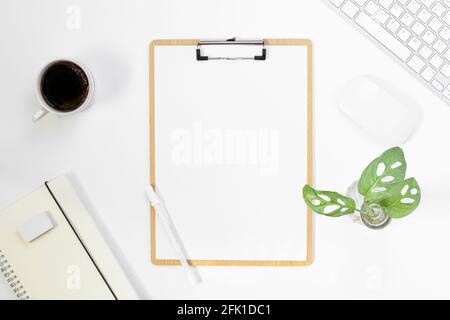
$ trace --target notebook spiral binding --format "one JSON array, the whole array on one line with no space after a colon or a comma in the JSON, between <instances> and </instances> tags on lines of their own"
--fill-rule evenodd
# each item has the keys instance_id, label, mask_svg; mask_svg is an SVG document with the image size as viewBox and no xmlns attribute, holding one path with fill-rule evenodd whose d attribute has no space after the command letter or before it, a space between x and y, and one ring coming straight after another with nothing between
<instances>
[{"instance_id":1,"label":"notebook spiral binding","mask_svg":"<svg viewBox=\"0 0 450 320\"><path fill-rule=\"evenodd\" d=\"M8 262L8 260L0 248L0 274L5 278L7 283L12 290L16 297L21 300L26 300L30 298L27 292L18 277L15 273L11 266Z\"/></svg>"}]
</instances>

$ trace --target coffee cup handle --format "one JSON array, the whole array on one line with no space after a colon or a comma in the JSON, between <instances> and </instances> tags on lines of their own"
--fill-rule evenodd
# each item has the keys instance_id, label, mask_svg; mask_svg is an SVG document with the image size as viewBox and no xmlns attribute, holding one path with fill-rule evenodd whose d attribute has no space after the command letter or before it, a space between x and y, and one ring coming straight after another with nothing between
<instances>
[{"instance_id":1,"label":"coffee cup handle","mask_svg":"<svg viewBox=\"0 0 450 320\"><path fill-rule=\"evenodd\" d=\"M46 115L48 112L48 111L42 108L40 109L36 112L34 114L32 118L33 122L36 122Z\"/></svg>"}]
</instances>

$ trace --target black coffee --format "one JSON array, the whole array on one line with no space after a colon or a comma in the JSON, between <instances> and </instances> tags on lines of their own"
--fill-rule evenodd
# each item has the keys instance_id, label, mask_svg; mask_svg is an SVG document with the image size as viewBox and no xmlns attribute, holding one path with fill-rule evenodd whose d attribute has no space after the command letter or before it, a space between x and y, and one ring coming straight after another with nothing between
<instances>
[{"instance_id":1,"label":"black coffee","mask_svg":"<svg viewBox=\"0 0 450 320\"><path fill-rule=\"evenodd\" d=\"M89 84L87 76L80 66L70 61L57 61L49 67L47 69L44 73L41 80L41 92L46 103L56 110L63 112L69 112L74 110L81 106L86 99L89 91Z\"/></svg>"}]
</instances>

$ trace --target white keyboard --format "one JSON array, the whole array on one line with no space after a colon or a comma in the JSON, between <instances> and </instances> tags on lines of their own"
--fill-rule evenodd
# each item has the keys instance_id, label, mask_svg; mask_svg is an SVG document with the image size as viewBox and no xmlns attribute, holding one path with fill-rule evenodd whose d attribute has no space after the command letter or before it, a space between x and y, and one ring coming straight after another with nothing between
<instances>
[{"instance_id":1,"label":"white keyboard","mask_svg":"<svg viewBox=\"0 0 450 320\"><path fill-rule=\"evenodd\" d=\"M440 97L450 105L450 0L323 0L328 3L345 18L349 19L389 51L407 68L412 72Z\"/></svg>"}]
</instances>

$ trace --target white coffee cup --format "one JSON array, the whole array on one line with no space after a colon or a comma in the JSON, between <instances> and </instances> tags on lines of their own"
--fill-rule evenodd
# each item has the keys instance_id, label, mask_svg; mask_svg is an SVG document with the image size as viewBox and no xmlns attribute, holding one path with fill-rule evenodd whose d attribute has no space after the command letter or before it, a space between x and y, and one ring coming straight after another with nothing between
<instances>
[{"instance_id":1,"label":"white coffee cup","mask_svg":"<svg viewBox=\"0 0 450 320\"><path fill-rule=\"evenodd\" d=\"M36 84L36 95L38 100L40 104L40 109L34 114L32 118L33 122L36 122L47 114L50 113L63 116L69 115L80 112L88 107L92 104L94 96L94 80L92 75L88 68L84 65L72 59L58 59L47 64L41 71L38 76ZM63 111L55 109L44 97L42 90L42 79L48 69L52 66L61 62L68 62L72 63L76 65L83 71L86 76L88 83L88 91L87 95L84 100L76 109L68 111Z\"/></svg>"}]
</instances>

